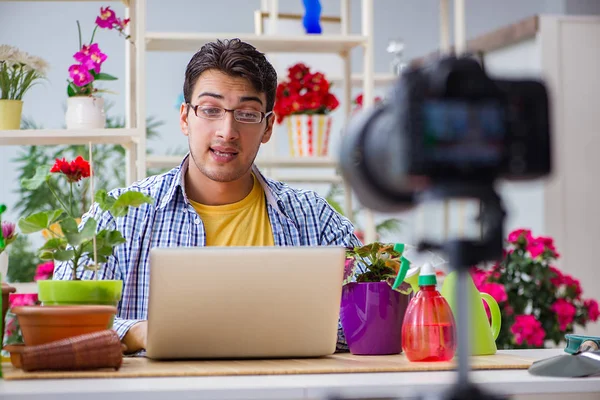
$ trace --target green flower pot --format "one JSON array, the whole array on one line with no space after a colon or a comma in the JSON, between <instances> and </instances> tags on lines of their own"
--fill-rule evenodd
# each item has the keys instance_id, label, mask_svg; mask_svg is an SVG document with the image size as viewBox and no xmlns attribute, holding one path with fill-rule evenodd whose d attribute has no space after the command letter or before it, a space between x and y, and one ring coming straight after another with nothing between
<instances>
[{"instance_id":1,"label":"green flower pot","mask_svg":"<svg viewBox=\"0 0 600 400\"><path fill-rule=\"evenodd\" d=\"M117 307L122 295L123 281L119 280L42 280L38 282L38 298L42 306L63 305L107 305ZM112 328L114 320L114 315L110 320L108 329Z\"/></svg>"},{"instance_id":2,"label":"green flower pot","mask_svg":"<svg viewBox=\"0 0 600 400\"><path fill-rule=\"evenodd\" d=\"M117 306L122 296L123 281L119 280L42 280L38 282L38 297L42 305L106 305Z\"/></svg>"}]
</instances>

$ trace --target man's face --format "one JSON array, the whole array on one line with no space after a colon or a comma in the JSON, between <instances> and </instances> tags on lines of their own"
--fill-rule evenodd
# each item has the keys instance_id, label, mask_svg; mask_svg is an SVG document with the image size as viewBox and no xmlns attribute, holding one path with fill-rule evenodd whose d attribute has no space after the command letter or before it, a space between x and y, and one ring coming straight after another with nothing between
<instances>
[{"instance_id":1,"label":"man's face","mask_svg":"<svg viewBox=\"0 0 600 400\"><path fill-rule=\"evenodd\" d=\"M222 119L211 120L198 117L190 107L182 104L180 112L180 123L182 131L188 138L189 146L192 160L200 172L211 180L219 182L231 182L239 179L248 173L255 159L261 143L267 143L271 136L274 118L271 116L256 124L244 123L236 121L232 112L226 112ZM193 106L210 107L258 111L266 112L266 93L258 93L246 79L239 77L233 77L216 70L207 70L200 75L193 90L190 102ZM197 115L201 115L200 109Z\"/></svg>"}]
</instances>

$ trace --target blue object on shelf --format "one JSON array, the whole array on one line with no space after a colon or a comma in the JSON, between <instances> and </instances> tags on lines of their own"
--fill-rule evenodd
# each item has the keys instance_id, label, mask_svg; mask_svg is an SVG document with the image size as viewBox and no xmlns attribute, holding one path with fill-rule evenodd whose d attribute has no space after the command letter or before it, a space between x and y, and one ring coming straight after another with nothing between
<instances>
[{"instance_id":1,"label":"blue object on shelf","mask_svg":"<svg viewBox=\"0 0 600 400\"><path fill-rule=\"evenodd\" d=\"M320 25L320 17L322 8L319 0L303 0L305 12L303 19L303 25L307 34L318 34L322 33L322 29Z\"/></svg>"}]
</instances>

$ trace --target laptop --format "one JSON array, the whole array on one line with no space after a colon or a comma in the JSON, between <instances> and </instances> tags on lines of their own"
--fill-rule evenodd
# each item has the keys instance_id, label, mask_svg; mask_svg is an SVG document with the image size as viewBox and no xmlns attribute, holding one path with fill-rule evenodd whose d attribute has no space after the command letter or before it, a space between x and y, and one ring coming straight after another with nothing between
<instances>
[{"instance_id":1,"label":"laptop","mask_svg":"<svg viewBox=\"0 0 600 400\"><path fill-rule=\"evenodd\" d=\"M345 249L341 247L177 247L173 248L153 248L150 252L150 276L146 357L157 359L224 359L317 357L335 353L345 257Z\"/></svg>"}]
</instances>

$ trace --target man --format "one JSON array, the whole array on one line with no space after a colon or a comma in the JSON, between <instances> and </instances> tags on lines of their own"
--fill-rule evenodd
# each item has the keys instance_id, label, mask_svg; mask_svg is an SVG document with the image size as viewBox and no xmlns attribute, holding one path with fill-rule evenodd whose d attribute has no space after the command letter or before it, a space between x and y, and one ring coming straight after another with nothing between
<instances>
[{"instance_id":1,"label":"man","mask_svg":"<svg viewBox=\"0 0 600 400\"><path fill-rule=\"evenodd\" d=\"M83 220L92 215L99 221L98 230L107 226L116 227L127 240L115 252L100 273L101 279L119 279L124 281L123 295L114 327L131 353L145 348L146 342L149 274L148 269L149 250L154 247L199 246L305 246L335 245L355 246L360 244L349 221L334 211L326 201L313 192L296 190L282 183L266 179L253 164L261 144L270 141L274 120L273 110L277 81L276 72L264 55L248 44L235 39L206 44L193 56L186 69L184 87L184 102L180 109L180 124L183 134L188 137L189 151L180 166L162 175L149 177L125 189L116 189L111 194L116 195L129 190L139 191L154 198L154 204L131 209L125 217L115 218L107 212L103 213L95 204ZM53 279L70 279L70 268L64 263L57 266ZM82 273L84 279L91 276L90 271ZM341 331L338 342L343 346Z\"/></svg>"}]
</instances>

